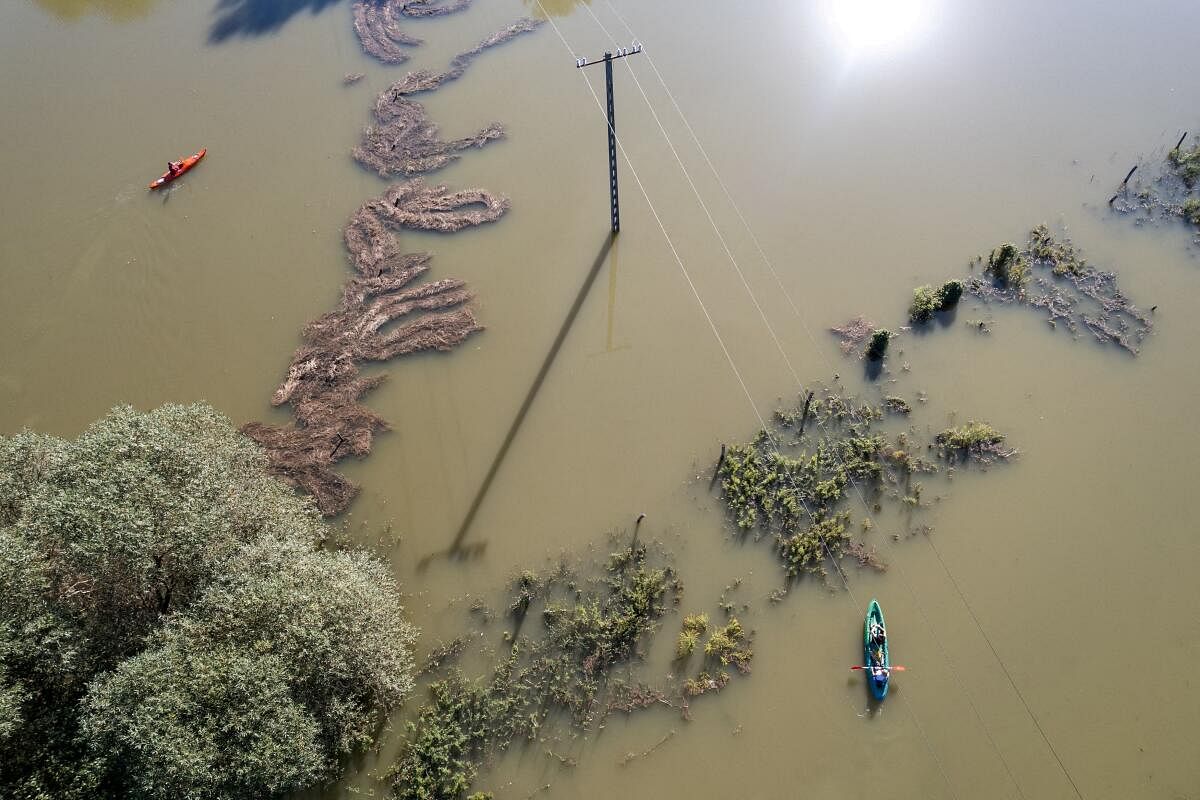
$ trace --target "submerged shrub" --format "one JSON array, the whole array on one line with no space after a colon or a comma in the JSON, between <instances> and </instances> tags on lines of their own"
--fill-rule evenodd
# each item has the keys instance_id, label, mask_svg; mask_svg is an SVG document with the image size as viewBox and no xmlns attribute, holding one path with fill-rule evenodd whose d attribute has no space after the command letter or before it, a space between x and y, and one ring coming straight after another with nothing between
<instances>
[{"instance_id":1,"label":"submerged shrub","mask_svg":"<svg viewBox=\"0 0 1200 800\"><path fill-rule=\"evenodd\" d=\"M943 284L938 294L939 306L939 310L948 310L956 305L961 297L964 287L962 282L958 280L950 280Z\"/></svg>"},{"instance_id":2,"label":"submerged shrub","mask_svg":"<svg viewBox=\"0 0 1200 800\"><path fill-rule=\"evenodd\" d=\"M683 621L682 628L678 638L676 653L677 658L685 658L693 652L701 637L708 627L708 617L704 614L688 615Z\"/></svg>"},{"instance_id":3,"label":"submerged shrub","mask_svg":"<svg viewBox=\"0 0 1200 800\"><path fill-rule=\"evenodd\" d=\"M744 644L745 634L738 619L734 617L724 626L714 631L705 646L705 656L719 660L722 666L734 665L738 670L744 673L749 671L749 664L752 657L752 651Z\"/></svg>"},{"instance_id":4,"label":"submerged shrub","mask_svg":"<svg viewBox=\"0 0 1200 800\"><path fill-rule=\"evenodd\" d=\"M1200 176L1200 144L1198 144L1189 150L1178 147L1168 153L1168 160L1187 184L1191 186Z\"/></svg>"},{"instance_id":5,"label":"submerged shrub","mask_svg":"<svg viewBox=\"0 0 1200 800\"><path fill-rule=\"evenodd\" d=\"M850 538L847 528L849 521L849 514L844 512L814 522L803 531L791 535L778 537L779 550L788 576L795 576L803 572L821 572L821 565L826 557L841 557Z\"/></svg>"},{"instance_id":6,"label":"submerged shrub","mask_svg":"<svg viewBox=\"0 0 1200 800\"><path fill-rule=\"evenodd\" d=\"M878 329L873 332L864 354L869 360L876 361L882 359L887 349L889 343L894 334L885 329Z\"/></svg>"},{"instance_id":7,"label":"submerged shrub","mask_svg":"<svg viewBox=\"0 0 1200 800\"><path fill-rule=\"evenodd\" d=\"M910 320L915 323L922 323L929 320L940 307L939 295L931 286L925 285L914 290L914 295L909 311Z\"/></svg>"},{"instance_id":8,"label":"submerged shrub","mask_svg":"<svg viewBox=\"0 0 1200 800\"><path fill-rule=\"evenodd\" d=\"M1004 435L986 423L971 421L965 425L946 429L936 435L934 440L943 457L950 458L958 456L985 462L998 458L1008 458L1014 451L1003 449Z\"/></svg>"},{"instance_id":9,"label":"submerged shrub","mask_svg":"<svg viewBox=\"0 0 1200 800\"><path fill-rule=\"evenodd\" d=\"M922 286L914 290L914 297L909 310L910 321L917 323L923 323L931 319L936 312L948 310L957 304L963 291L962 281L952 280L947 282L937 290L928 285Z\"/></svg>"},{"instance_id":10,"label":"submerged shrub","mask_svg":"<svg viewBox=\"0 0 1200 800\"><path fill-rule=\"evenodd\" d=\"M1200 199L1194 198L1189 198L1182 204L1182 213L1185 219L1192 224L1200 226Z\"/></svg>"},{"instance_id":11,"label":"submerged shrub","mask_svg":"<svg viewBox=\"0 0 1200 800\"><path fill-rule=\"evenodd\" d=\"M995 281L1004 287L1019 289L1028 278L1028 265L1014 244L1007 243L995 248L989 256L985 271L992 276Z\"/></svg>"}]
</instances>

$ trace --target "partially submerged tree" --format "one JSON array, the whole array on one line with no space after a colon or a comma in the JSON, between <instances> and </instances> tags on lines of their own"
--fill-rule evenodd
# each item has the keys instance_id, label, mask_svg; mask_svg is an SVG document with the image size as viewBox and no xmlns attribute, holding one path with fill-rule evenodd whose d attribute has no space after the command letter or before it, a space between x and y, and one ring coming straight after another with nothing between
<instances>
[{"instance_id":1,"label":"partially submerged tree","mask_svg":"<svg viewBox=\"0 0 1200 800\"><path fill-rule=\"evenodd\" d=\"M368 743L384 716L411 692L413 627L406 621L387 567L366 554L320 550L326 531L313 505L267 474L264 454L208 406L167 406L145 414L121 407L70 442L27 432L0 440L0 779L0 795L8 797L273 797L334 775L337 759Z\"/></svg>"}]
</instances>

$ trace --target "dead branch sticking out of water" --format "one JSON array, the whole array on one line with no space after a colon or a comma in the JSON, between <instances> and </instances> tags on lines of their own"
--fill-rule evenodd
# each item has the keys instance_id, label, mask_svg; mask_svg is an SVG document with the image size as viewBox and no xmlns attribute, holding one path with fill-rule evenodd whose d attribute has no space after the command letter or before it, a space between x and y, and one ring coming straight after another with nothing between
<instances>
[{"instance_id":1,"label":"dead branch sticking out of water","mask_svg":"<svg viewBox=\"0 0 1200 800\"><path fill-rule=\"evenodd\" d=\"M364 51L386 64L399 64L408 60L409 54L402 48L417 46L424 42L420 38L410 35L400 27L401 18L440 16L463 10L471 4L472 0L355 0L352 7L355 31L359 38Z\"/></svg>"},{"instance_id":2,"label":"dead branch sticking out of water","mask_svg":"<svg viewBox=\"0 0 1200 800\"><path fill-rule=\"evenodd\" d=\"M1141 342L1153 327L1150 317L1135 305L1118 289L1116 273L1088 266L1068 238L1056 239L1043 224L1032 230L1026 246L1018 252L1010 245L1014 267L1010 272L1021 276L1019 280L1002 279L993 272L989 277L969 279L966 284L967 291L986 301L1023 304L1045 310L1051 326L1062 325L1074 334L1085 328L1100 344L1114 344L1136 356ZM1044 270L1040 274L1031 272L1030 266Z\"/></svg>"},{"instance_id":3,"label":"dead branch sticking out of water","mask_svg":"<svg viewBox=\"0 0 1200 800\"><path fill-rule=\"evenodd\" d=\"M1164 158L1139 162L1107 203L1115 212L1134 216L1135 225L1153 224L1183 220L1194 233L1194 243L1200 244L1200 137L1196 137L1191 150L1184 147L1188 135L1186 131ZM1129 179L1140 166L1139 178L1131 184Z\"/></svg>"},{"instance_id":4,"label":"dead branch sticking out of water","mask_svg":"<svg viewBox=\"0 0 1200 800\"><path fill-rule=\"evenodd\" d=\"M473 147L478 148L504 136L504 127L495 121L471 135L448 141L440 140L438 126L430 120L423 105L389 89L382 92L376 102L375 113L377 124L364 129L361 143L352 150L353 159L384 177L400 175L409 176L424 174L441 168L459 158L459 153Z\"/></svg>"},{"instance_id":5,"label":"dead branch sticking out of water","mask_svg":"<svg viewBox=\"0 0 1200 800\"><path fill-rule=\"evenodd\" d=\"M534 31L545 21L525 17L483 39L476 47L458 54L451 61L449 71L439 73L428 70L421 70L409 73L406 77L389 88L386 92L401 96L434 90L445 83L461 78L472 61L486 50L504 43L522 34Z\"/></svg>"}]
</instances>

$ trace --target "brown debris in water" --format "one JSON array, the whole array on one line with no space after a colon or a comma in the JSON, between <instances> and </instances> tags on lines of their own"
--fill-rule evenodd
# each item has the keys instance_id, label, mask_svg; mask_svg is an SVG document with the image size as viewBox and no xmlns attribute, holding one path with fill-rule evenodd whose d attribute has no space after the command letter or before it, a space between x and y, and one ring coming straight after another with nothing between
<instances>
[{"instance_id":1,"label":"brown debris in water","mask_svg":"<svg viewBox=\"0 0 1200 800\"><path fill-rule=\"evenodd\" d=\"M400 25L401 18L430 17L458 12L468 7L473 0L355 0L352 7L355 31L359 38L364 51L386 64L399 64L408 60L409 56L404 47L420 46L424 40L407 33Z\"/></svg>"},{"instance_id":2,"label":"brown debris in water","mask_svg":"<svg viewBox=\"0 0 1200 800\"><path fill-rule=\"evenodd\" d=\"M385 94L390 93L401 96L434 90L446 83L460 78L474 59L488 49L507 42L519 35L537 30L546 21L527 17L522 18L482 40L476 47L458 54L450 61L450 68L447 72L436 73L429 70L410 72L406 77L389 88Z\"/></svg>"},{"instance_id":3,"label":"brown debris in water","mask_svg":"<svg viewBox=\"0 0 1200 800\"><path fill-rule=\"evenodd\" d=\"M473 147L477 148L504 136L504 128L496 121L467 137L446 141L439 139L439 127L430 120L423 105L400 94L392 87L380 94L375 107L376 125L365 127L360 144L353 149L352 156L363 166L376 172L382 177L419 175L437 170L458 159L460 152Z\"/></svg>"},{"instance_id":4,"label":"brown debris in water","mask_svg":"<svg viewBox=\"0 0 1200 800\"><path fill-rule=\"evenodd\" d=\"M340 307L308 324L302 332L304 343L295 353L286 376L272 397L272 405L291 404L296 422L282 427L251 423L242 430L266 449L274 473L312 495L322 513L330 517L346 509L358 489L330 467L350 454L361 458L370 452L374 433L389 428L386 421L356 401L383 381L385 376L359 377L362 362L387 360L420 351L449 350L482 328L467 304L474 298L461 280L445 279L412 286L414 280L429 270L431 256L426 253L401 254L391 227L450 232L496 220L508 209L508 200L479 189L454 191L417 180L392 186L384 195L365 204L350 220L344 235L358 273L344 285Z\"/></svg>"},{"instance_id":5,"label":"brown debris in water","mask_svg":"<svg viewBox=\"0 0 1200 800\"><path fill-rule=\"evenodd\" d=\"M448 350L482 328L466 304L473 298L462 281L446 279L408 287L413 280L429 269L429 254L389 255L346 284L339 308L304 327L304 344L296 351L286 377L271 399L274 406L291 403L296 422L282 427L250 422L242 431L266 449L273 472L314 497L321 512L329 517L343 511L358 492L356 487L329 467L349 455L360 457L370 453L374 432L388 429L388 422L357 402L363 394L379 385L386 376L359 377L359 364L368 361L384 361L402 355L427 350ZM417 318L391 328L392 323L418 313Z\"/></svg>"},{"instance_id":6,"label":"brown debris in water","mask_svg":"<svg viewBox=\"0 0 1200 800\"><path fill-rule=\"evenodd\" d=\"M417 179L393 185L380 197L365 203L352 217L345 230L345 240L357 269L365 275L370 275L377 266L400 256L398 243L387 228L394 227L425 231L454 232L468 227L495 221L506 212L510 204L507 198L479 189L451 191L444 185L430 186Z\"/></svg>"},{"instance_id":7,"label":"brown debris in water","mask_svg":"<svg viewBox=\"0 0 1200 800\"><path fill-rule=\"evenodd\" d=\"M841 339L840 344L843 353L848 354L857 349L872 333L875 329L875 324L861 315L848 321L841 326L830 328L830 331Z\"/></svg>"},{"instance_id":8,"label":"brown debris in water","mask_svg":"<svg viewBox=\"0 0 1200 800\"><path fill-rule=\"evenodd\" d=\"M1193 235L1193 244L1200 244L1200 136L1193 136L1190 148L1186 143L1189 135L1185 132L1163 158L1161 152L1141 161L1132 168L1108 202L1111 209L1118 213L1133 216L1135 225L1177 223L1181 220Z\"/></svg>"}]
</instances>

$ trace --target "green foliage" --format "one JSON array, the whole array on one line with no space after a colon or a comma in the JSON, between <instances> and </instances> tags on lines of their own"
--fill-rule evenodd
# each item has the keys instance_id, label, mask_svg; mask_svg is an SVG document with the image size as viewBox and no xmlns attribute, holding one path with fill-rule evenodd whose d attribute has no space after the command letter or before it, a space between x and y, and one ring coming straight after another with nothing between
<instances>
[{"instance_id":1,"label":"green foliage","mask_svg":"<svg viewBox=\"0 0 1200 800\"><path fill-rule=\"evenodd\" d=\"M364 554L319 551L326 530L310 503L267 474L263 454L210 407L170 405L144 415L121 407L71 442L26 432L0 441L0 678L0 796L86 798L98 796L218 798L273 797L333 776L338 758L367 743L384 715L411 691L413 629L405 620L389 570Z\"/></svg>"},{"instance_id":2,"label":"green foliage","mask_svg":"<svg viewBox=\"0 0 1200 800\"><path fill-rule=\"evenodd\" d=\"M1200 226L1200 199L1196 198L1188 198L1182 205L1182 214L1187 221L1195 225Z\"/></svg>"},{"instance_id":3,"label":"green foliage","mask_svg":"<svg viewBox=\"0 0 1200 800\"><path fill-rule=\"evenodd\" d=\"M676 652L677 658L685 658L693 652L701 637L708 627L708 617L704 614L694 614L684 618L681 631L678 638Z\"/></svg>"},{"instance_id":4,"label":"green foliage","mask_svg":"<svg viewBox=\"0 0 1200 800\"><path fill-rule=\"evenodd\" d=\"M924 285L914 290L914 296L909 311L910 320L915 323L922 323L931 319L935 312L939 310L941 305L939 293L930 286Z\"/></svg>"},{"instance_id":5,"label":"green foliage","mask_svg":"<svg viewBox=\"0 0 1200 800\"><path fill-rule=\"evenodd\" d=\"M935 443L944 458L963 457L985 462L997 458L1007 458L1012 452L1003 450L1001 446L1005 439L1004 435L986 423L971 421L965 425L946 429L935 436Z\"/></svg>"},{"instance_id":6,"label":"green foliage","mask_svg":"<svg viewBox=\"0 0 1200 800\"><path fill-rule=\"evenodd\" d=\"M844 512L816 521L804 530L789 536L779 535L777 540L781 557L788 575L794 576L804 572L822 572L822 563L827 556L840 557L851 539L848 532L849 514Z\"/></svg>"},{"instance_id":7,"label":"green foliage","mask_svg":"<svg viewBox=\"0 0 1200 800\"><path fill-rule=\"evenodd\" d=\"M943 311L948 310L959 303L964 287L962 282L958 280L950 280L943 284L938 294L938 308Z\"/></svg>"},{"instance_id":8,"label":"green foliage","mask_svg":"<svg viewBox=\"0 0 1200 800\"><path fill-rule=\"evenodd\" d=\"M864 354L869 360L876 361L882 359L886 352L890 339L894 337L893 333L885 329L877 329L872 334Z\"/></svg>"},{"instance_id":9,"label":"green foliage","mask_svg":"<svg viewBox=\"0 0 1200 800\"><path fill-rule=\"evenodd\" d=\"M928 285L922 286L914 290L914 297L909 310L910 321L918 324L926 322L931 319L936 312L948 310L957 304L963 291L962 281L952 280L947 282L937 290Z\"/></svg>"},{"instance_id":10,"label":"green foliage","mask_svg":"<svg viewBox=\"0 0 1200 800\"><path fill-rule=\"evenodd\" d=\"M883 406L889 413L905 414L909 414L912 409L910 404L904 398L896 396L885 396Z\"/></svg>"},{"instance_id":11,"label":"green foliage","mask_svg":"<svg viewBox=\"0 0 1200 800\"><path fill-rule=\"evenodd\" d=\"M1053 274L1057 276L1072 275L1080 275L1086 268L1086 260L1079 257L1073 245L1068 241L1058 242L1045 225L1039 225L1030 232L1029 254L1036 263L1051 267Z\"/></svg>"},{"instance_id":12,"label":"green foliage","mask_svg":"<svg viewBox=\"0 0 1200 800\"><path fill-rule=\"evenodd\" d=\"M274 796L306 787L330 771L329 753L318 745L319 724L294 697L288 682L288 664L281 658L172 637L170 643L130 658L94 686L82 705L82 734L93 752L120 765L123 796L148 800L165 797L186 799Z\"/></svg>"},{"instance_id":13,"label":"green foliage","mask_svg":"<svg viewBox=\"0 0 1200 800\"><path fill-rule=\"evenodd\" d=\"M639 641L678 599L681 589L670 567L653 568L644 545L636 545L610 557L601 581L585 588L567 573L538 578L537 602L542 603L539 631L525 632L524 627L538 625L531 613L506 660L499 663L488 681L473 682L456 673L432 686L430 699L409 727L406 747L392 771L392 796L403 800L427 800L462 797L477 773L478 763L491 751L505 748L515 740L535 738L551 712L566 712L578 725L586 725L596 713L605 713L602 700L609 671L634 657ZM518 597L523 587L515 586Z\"/></svg>"},{"instance_id":14,"label":"green foliage","mask_svg":"<svg viewBox=\"0 0 1200 800\"><path fill-rule=\"evenodd\" d=\"M438 800L461 797L468 789L478 770L477 763L482 757L491 737L490 728L491 721L505 711L503 703L497 704L485 687L469 681L456 671L449 677L430 686L430 700L421 710L417 720L407 724L409 740L404 755L393 770L393 796L402 800Z\"/></svg>"},{"instance_id":15,"label":"green foliage","mask_svg":"<svg viewBox=\"0 0 1200 800\"><path fill-rule=\"evenodd\" d=\"M1027 262L1014 245L1009 242L993 250L989 257L985 270L1000 285L1006 288L1020 289L1028 278L1029 271Z\"/></svg>"},{"instance_id":16,"label":"green foliage","mask_svg":"<svg viewBox=\"0 0 1200 800\"><path fill-rule=\"evenodd\" d=\"M1168 155L1168 160L1189 187L1200 177L1200 143L1191 149L1175 148Z\"/></svg>"},{"instance_id":17,"label":"green foliage","mask_svg":"<svg viewBox=\"0 0 1200 800\"><path fill-rule=\"evenodd\" d=\"M704 649L706 656L720 661L722 666L734 665L740 671L744 673L749 672L749 664L753 653L745 643L745 635L739 621L735 616L724 626L713 631Z\"/></svg>"}]
</instances>

